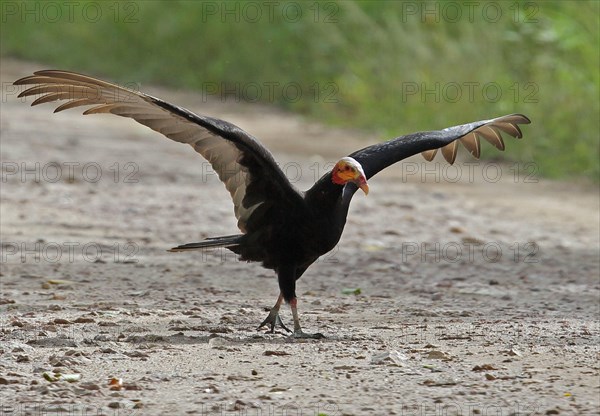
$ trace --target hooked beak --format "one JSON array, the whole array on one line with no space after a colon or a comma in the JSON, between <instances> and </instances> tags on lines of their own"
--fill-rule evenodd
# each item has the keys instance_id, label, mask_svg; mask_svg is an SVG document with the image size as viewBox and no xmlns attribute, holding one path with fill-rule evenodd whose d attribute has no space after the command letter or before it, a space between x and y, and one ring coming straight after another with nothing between
<instances>
[{"instance_id":1,"label":"hooked beak","mask_svg":"<svg viewBox=\"0 0 600 416\"><path fill-rule=\"evenodd\" d=\"M359 186L361 190L366 194L364 195L368 195L369 191L369 187L367 183L363 183L365 184L359 185Z\"/></svg>"},{"instance_id":2,"label":"hooked beak","mask_svg":"<svg viewBox=\"0 0 600 416\"><path fill-rule=\"evenodd\" d=\"M369 187L368 185L365 177L361 175L355 183L359 186L359 188L366 194L364 195L368 195L369 191Z\"/></svg>"},{"instance_id":3,"label":"hooked beak","mask_svg":"<svg viewBox=\"0 0 600 416\"><path fill-rule=\"evenodd\" d=\"M363 174L353 175L351 176L342 172L339 176L339 181L334 179L334 183L344 184L350 182L351 182L358 186L367 196L369 192L369 187L366 180L365 176Z\"/></svg>"},{"instance_id":4,"label":"hooked beak","mask_svg":"<svg viewBox=\"0 0 600 416\"><path fill-rule=\"evenodd\" d=\"M367 196L369 192L369 187L364 173L361 168L359 171L353 173L349 173L345 175L339 175L345 180L355 183Z\"/></svg>"}]
</instances>

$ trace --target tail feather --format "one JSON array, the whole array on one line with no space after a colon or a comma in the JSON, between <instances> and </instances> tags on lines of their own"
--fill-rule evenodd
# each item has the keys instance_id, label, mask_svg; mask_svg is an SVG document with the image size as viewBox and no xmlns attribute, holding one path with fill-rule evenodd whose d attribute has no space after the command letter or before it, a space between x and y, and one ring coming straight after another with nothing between
<instances>
[{"instance_id":1,"label":"tail feather","mask_svg":"<svg viewBox=\"0 0 600 416\"><path fill-rule=\"evenodd\" d=\"M236 246L240 244L241 239L244 235L231 235L227 236L208 238L200 242L184 244L170 249L169 252L173 252L188 251L205 249L206 248L223 247L227 248Z\"/></svg>"}]
</instances>

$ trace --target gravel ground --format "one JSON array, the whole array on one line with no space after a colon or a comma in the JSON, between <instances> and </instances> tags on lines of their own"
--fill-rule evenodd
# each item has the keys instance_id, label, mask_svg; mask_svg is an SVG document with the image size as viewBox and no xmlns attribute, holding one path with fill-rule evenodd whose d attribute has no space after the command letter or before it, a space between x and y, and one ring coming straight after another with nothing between
<instances>
[{"instance_id":1,"label":"gravel ground","mask_svg":"<svg viewBox=\"0 0 600 416\"><path fill-rule=\"evenodd\" d=\"M336 249L310 268L299 282L299 307L305 331L325 333L324 340L294 340L281 333L270 334L255 330L279 292L273 272L237 260L233 254L218 250L201 253L170 253L165 250L179 244L236 232L230 197L202 159L191 150L130 121L110 116L81 116L79 110L53 115L51 106L32 107L16 97L10 82L43 66L3 60L0 76L3 87L1 115L1 223L2 245L0 311L0 414L213 415L594 415L600 413L599 234L599 188L583 183L539 180L529 175L533 165L504 165L476 162L450 169L438 159L428 165L418 158L396 165L370 181L371 194L355 196L344 236ZM359 132L330 129L266 107L229 102L206 102L198 95L144 86L144 90L196 111L230 120L263 139L298 187L306 190L331 162L376 138ZM525 140L535 140L535 121L524 128ZM285 308L282 319L290 323L292 314Z\"/></svg>"}]
</instances>

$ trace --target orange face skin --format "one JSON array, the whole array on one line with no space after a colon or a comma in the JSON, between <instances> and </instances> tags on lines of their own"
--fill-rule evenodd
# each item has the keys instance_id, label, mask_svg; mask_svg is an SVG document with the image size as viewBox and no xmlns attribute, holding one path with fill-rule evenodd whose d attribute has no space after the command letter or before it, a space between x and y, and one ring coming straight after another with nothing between
<instances>
[{"instance_id":1,"label":"orange face skin","mask_svg":"<svg viewBox=\"0 0 600 416\"><path fill-rule=\"evenodd\" d=\"M344 185L349 182L354 182L367 196L369 189L365 175L361 165L355 160L349 157L346 157L337 162L332 171L332 181L339 185Z\"/></svg>"}]
</instances>

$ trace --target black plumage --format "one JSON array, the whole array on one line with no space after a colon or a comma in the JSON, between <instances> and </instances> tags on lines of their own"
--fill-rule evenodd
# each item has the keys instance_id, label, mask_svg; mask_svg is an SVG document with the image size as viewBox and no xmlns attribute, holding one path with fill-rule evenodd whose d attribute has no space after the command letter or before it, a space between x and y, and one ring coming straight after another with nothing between
<instances>
[{"instance_id":1,"label":"black plumage","mask_svg":"<svg viewBox=\"0 0 600 416\"><path fill-rule=\"evenodd\" d=\"M261 262L264 267L275 270L278 276L280 295L275 305L261 326L269 325L272 332L277 323L287 330L279 318L279 308L284 300L290 303L294 320L294 335L300 337L320 337L302 332L297 314L296 281L315 260L335 247L343 233L350 202L355 192L360 188L368 192L367 180L383 169L414 154L422 153L427 160L432 160L438 148L449 163L454 163L459 141L477 158L480 152L479 139L484 138L502 151L504 146L500 131L515 137L522 137L518 124L530 123L527 117L517 114L452 127L442 130L410 134L363 148L340 160L333 170L325 174L306 193L295 189L278 166L270 152L253 137L238 127L225 121L197 114L149 95L97 79L68 71L45 70L15 81L16 85L34 85L21 93L18 97L39 95L32 105L62 100L67 100L55 112L80 106L93 106L83 114L108 113L131 118L175 141L188 144L209 161L230 193L241 234L207 239L203 241L174 247L171 251L186 251L217 247L224 247L238 254L242 260Z\"/></svg>"}]
</instances>

